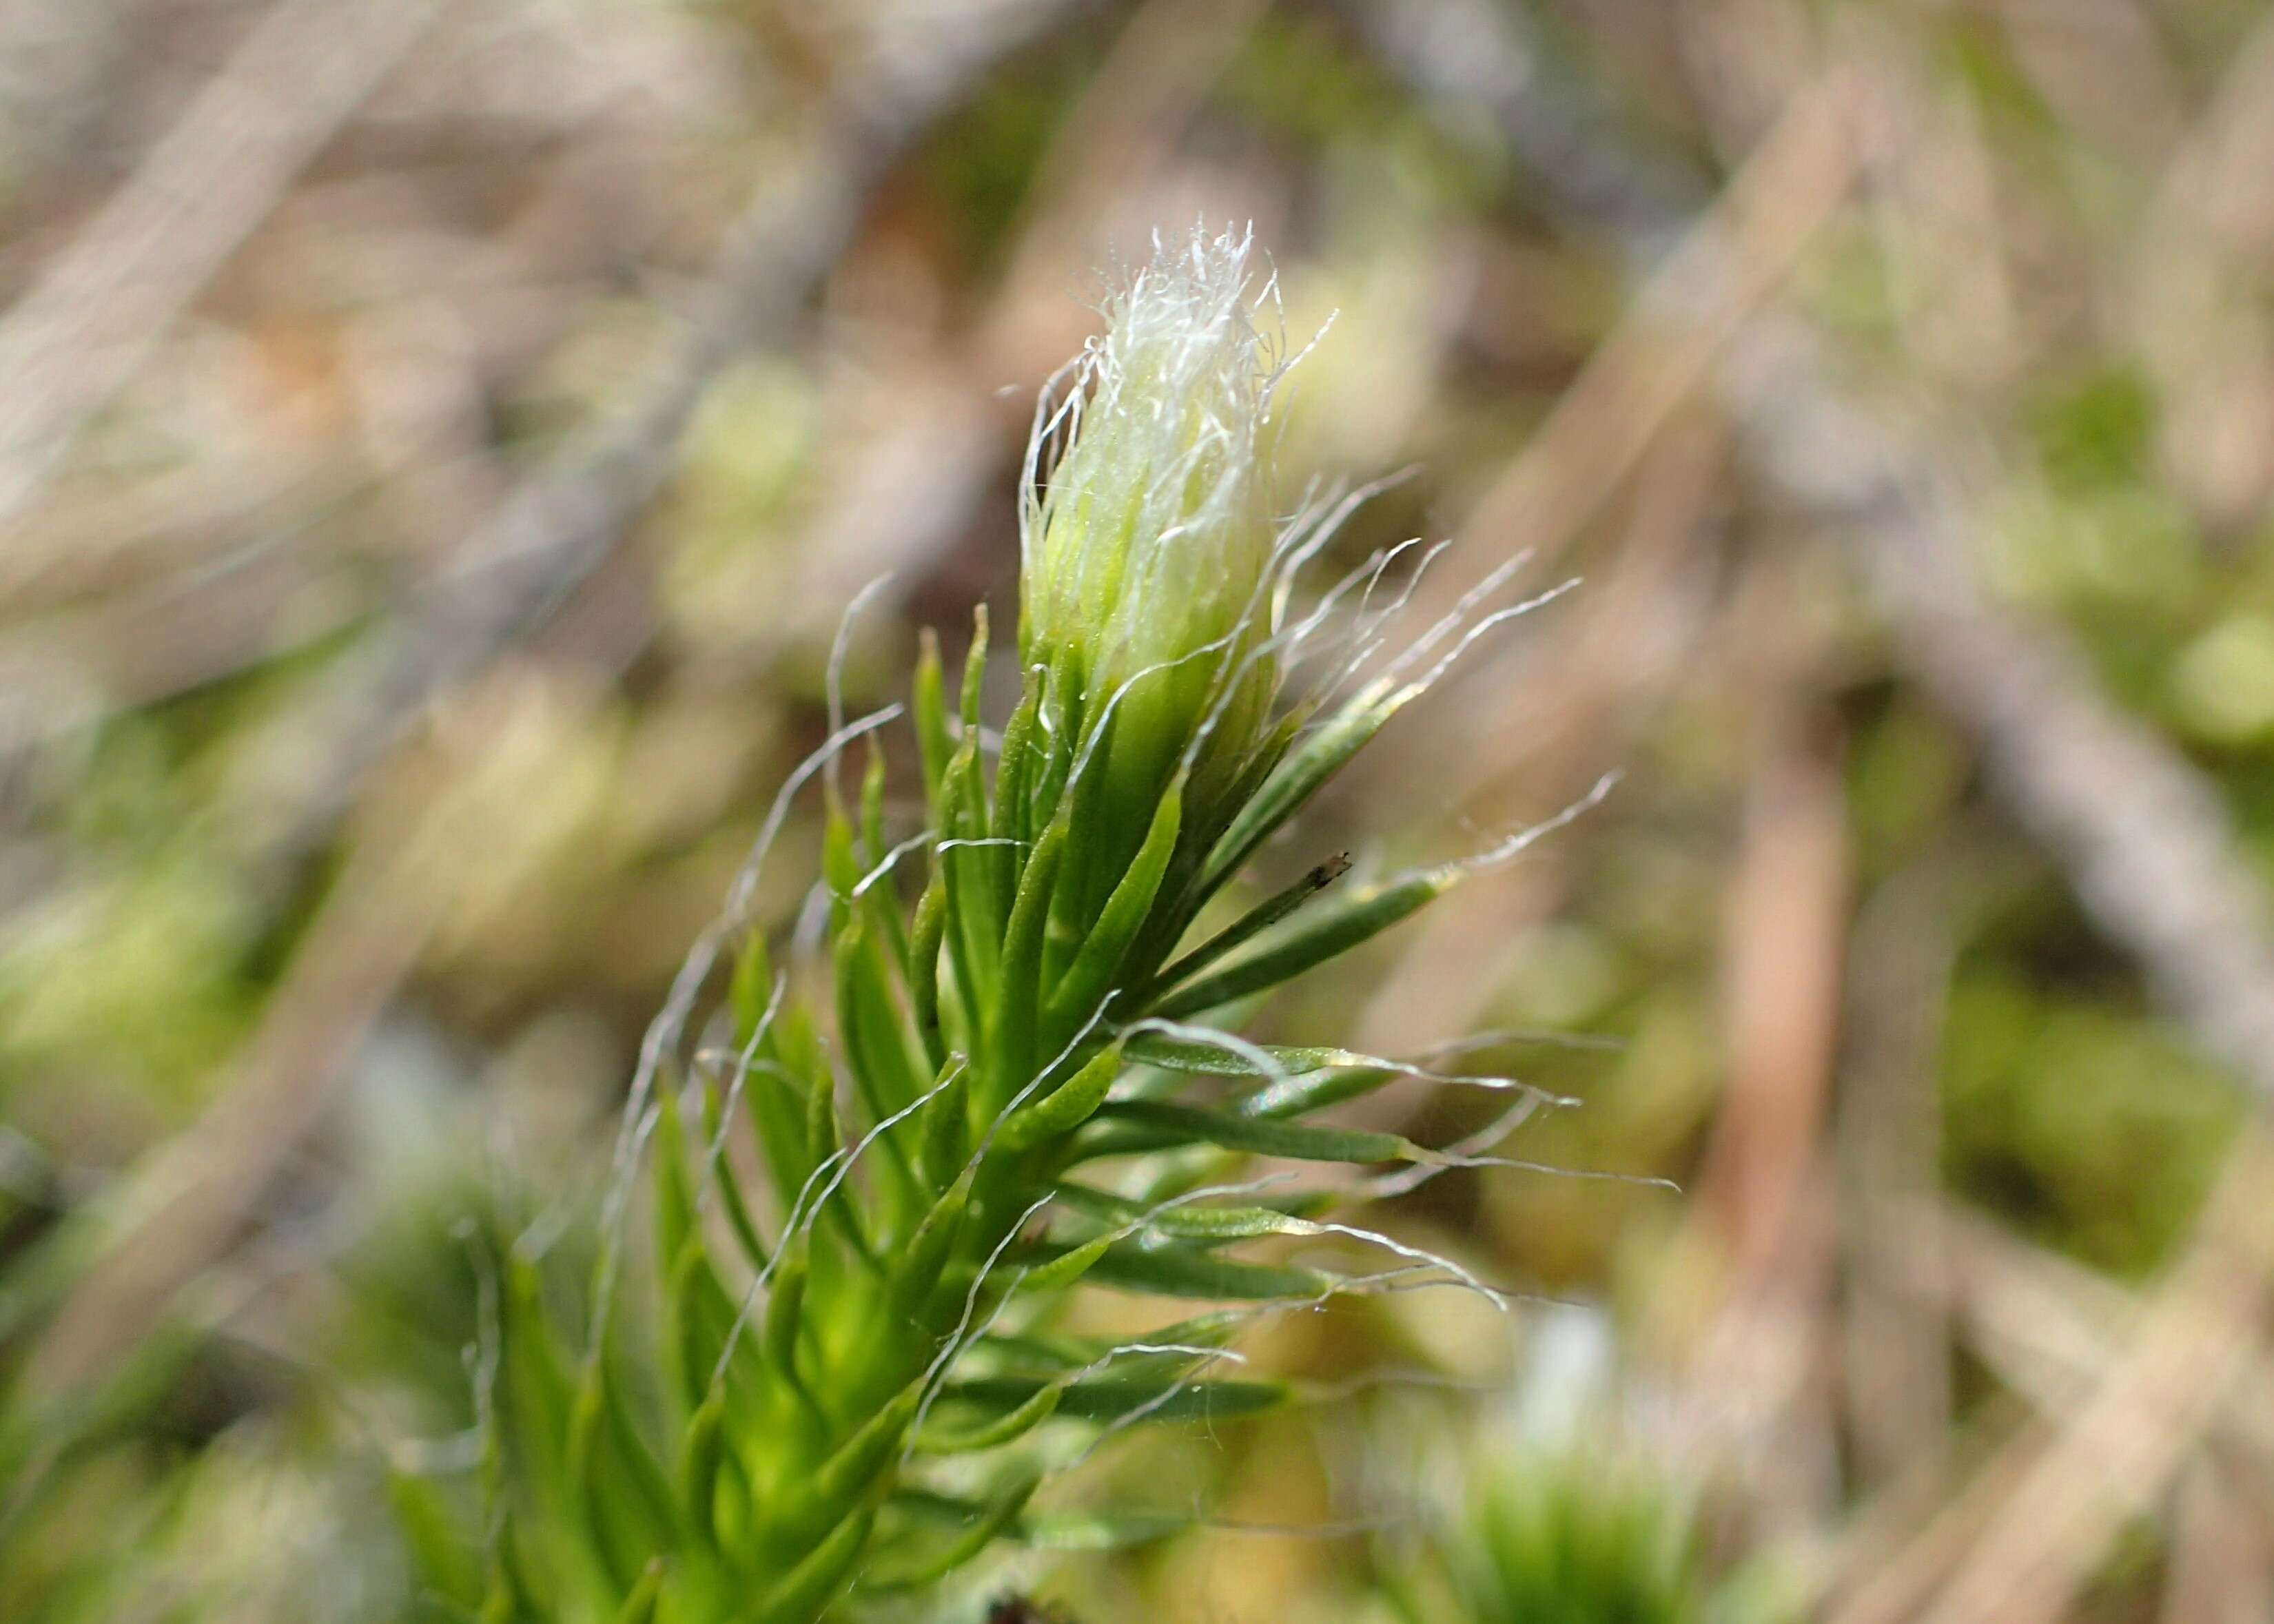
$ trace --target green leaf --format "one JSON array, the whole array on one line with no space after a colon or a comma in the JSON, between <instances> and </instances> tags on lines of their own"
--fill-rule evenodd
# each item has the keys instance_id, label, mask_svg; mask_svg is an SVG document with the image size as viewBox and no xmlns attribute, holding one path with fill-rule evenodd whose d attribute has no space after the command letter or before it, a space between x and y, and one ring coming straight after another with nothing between
<instances>
[{"instance_id":1,"label":"green leaf","mask_svg":"<svg viewBox=\"0 0 2274 1624\"><path fill-rule=\"evenodd\" d=\"M675 1089L663 1082L656 1088L655 1176L658 1251L666 1270L676 1262L697 1222L688 1153Z\"/></svg>"},{"instance_id":2,"label":"green leaf","mask_svg":"<svg viewBox=\"0 0 2274 1624\"><path fill-rule=\"evenodd\" d=\"M904 1387L856 1430L808 1479L809 1499L833 1516L841 1515L844 1508L863 1501L898 1454L922 1400L925 1384L920 1380Z\"/></svg>"},{"instance_id":3,"label":"green leaf","mask_svg":"<svg viewBox=\"0 0 2274 1624\"><path fill-rule=\"evenodd\" d=\"M1118 1240L1107 1247L1091 1271L1100 1282L1129 1291L1171 1297L1246 1301L1304 1300L1329 1295L1340 1282L1337 1276L1319 1270L1250 1262L1198 1248L1178 1245L1142 1245Z\"/></svg>"},{"instance_id":4,"label":"green leaf","mask_svg":"<svg viewBox=\"0 0 2274 1624\"><path fill-rule=\"evenodd\" d=\"M1058 1405L1061 1416L1100 1423L1125 1419L1142 1410L1148 1417L1164 1422L1231 1418L1260 1413L1283 1403L1288 1394L1279 1384L1250 1380L1197 1380L1174 1372L1135 1377L1100 1376L1065 1386ZM994 1376L950 1383L942 1397L983 1410L1012 1413L1050 1384L1039 1378Z\"/></svg>"},{"instance_id":5,"label":"green leaf","mask_svg":"<svg viewBox=\"0 0 2274 1624\"><path fill-rule=\"evenodd\" d=\"M1376 735L1404 700L1370 688L1360 693L1285 757L1244 804L1210 850L1194 885L1189 906L1193 912L1248 861L1251 856Z\"/></svg>"},{"instance_id":6,"label":"green leaf","mask_svg":"<svg viewBox=\"0 0 2274 1624\"><path fill-rule=\"evenodd\" d=\"M892 1300L898 1312L920 1318L923 1308L940 1289L942 1277L956 1244L963 1232L976 1169L968 1167L938 1198L894 1259Z\"/></svg>"},{"instance_id":7,"label":"green leaf","mask_svg":"<svg viewBox=\"0 0 2274 1624\"><path fill-rule=\"evenodd\" d=\"M1065 861L1051 902L1048 945L1054 949L1043 960L1044 986L1054 984L1071 951L1097 914L1109 888L1125 868L1127 840L1134 831L1127 826L1130 808L1109 802L1108 792L1116 735L1122 731L1118 710L1109 707L1092 736L1084 739L1073 758L1065 787L1054 809L1049 827L1065 827Z\"/></svg>"},{"instance_id":8,"label":"green leaf","mask_svg":"<svg viewBox=\"0 0 2274 1624\"><path fill-rule=\"evenodd\" d=\"M890 979L890 960L865 918L847 919L831 945L837 977L840 1030L862 1101L877 1121L911 1103L922 1091L922 1077L911 1049L910 1035Z\"/></svg>"},{"instance_id":9,"label":"green leaf","mask_svg":"<svg viewBox=\"0 0 2274 1624\"><path fill-rule=\"evenodd\" d=\"M853 1568L865 1548L875 1521L876 1510L870 1507L843 1519L760 1599L756 1615L758 1624L814 1624L832 1600L848 1585Z\"/></svg>"},{"instance_id":10,"label":"green leaf","mask_svg":"<svg viewBox=\"0 0 2274 1624\"><path fill-rule=\"evenodd\" d=\"M1362 1164L1428 1159L1430 1154L1400 1135L1378 1132L1340 1129L1267 1117L1249 1117L1164 1101L1110 1101L1097 1113L1100 1119L1146 1130L1153 1139L1166 1144L1205 1143L1246 1153L1287 1159Z\"/></svg>"},{"instance_id":11,"label":"green leaf","mask_svg":"<svg viewBox=\"0 0 2274 1624\"><path fill-rule=\"evenodd\" d=\"M659 1556L649 1562L614 1618L614 1624L652 1624L661 1593L666 1565Z\"/></svg>"},{"instance_id":12,"label":"green leaf","mask_svg":"<svg viewBox=\"0 0 2274 1624\"><path fill-rule=\"evenodd\" d=\"M749 1055L743 1092L757 1148L772 1188L785 1203L804 1183L817 1163L811 1149L816 1095L827 1088L825 1068L802 1011L786 1008L767 1036ZM736 1065L745 1064L742 1052L737 1053Z\"/></svg>"},{"instance_id":13,"label":"green leaf","mask_svg":"<svg viewBox=\"0 0 2274 1624\"><path fill-rule=\"evenodd\" d=\"M873 1123L880 1123L915 1101L922 1088L909 1050L908 1037L885 978L885 961L861 919L847 920L832 944L840 1035L861 1103ZM888 1215L918 1211L924 1199L905 1131L884 1132L871 1147Z\"/></svg>"},{"instance_id":14,"label":"green leaf","mask_svg":"<svg viewBox=\"0 0 2274 1624\"><path fill-rule=\"evenodd\" d=\"M920 1168L935 1188L953 1183L960 1174L968 1155L968 1101L972 1079L969 1066L960 1054L948 1056L942 1068L941 1078L931 1086L930 1102L923 1106L918 1120L921 1131Z\"/></svg>"},{"instance_id":15,"label":"green leaf","mask_svg":"<svg viewBox=\"0 0 2274 1624\"><path fill-rule=\"evenodd\" d=\"M1161 972L1152 985L1162 989L1175 987L1287 916L1347 872L1352 863L1344 853L1314 867L1296 881L1254 907L1231 924Z\"/></svg>"},{"instance_id":16,"label":"green leaf","mask_svg":"<svg viewBox=\"0 0 2274 1624\"><path fill-rule=\"evenodd\" d=\"M1456 868L1436 868L1385 882L1342 896L1291 921L1269 945L1167 995L1155 1004L1153 1011L1164 1019L1183 1019L1279 984L1359 944L1413 914L1450 887L1460 876Z\"/></svg>"},{"instance_id":17,"label":"green leaf","mask_svg":"<svg viewBox=\"0 0 2274 1624\"><path fill-rule=\"evenodd\" d=\"M746 1393L758 1382L758 1353L747 1338L734 1341L732 1355L727 1351L738 1313L738 1304L719 1279L700 1237L689 1237L675 1266L666 1274L666 1313L667 1334L679 1358L680 1399L689 1411L702 1402L724 1359L728 1380Z\"/></svg>"},{"instance_id":18,"label":"green leaf","mask_svg":"<svg viewBox=\"0 0 2274 1624\"><path fill-rule=\"evenodd\" d=\"M1043 1479L1029 1476L981 1512L961 1535L921 1559L894 1566L880 1565L861 1577L857 1587L865 1592L887 1593L913 1590L930 1585L978 1557L1020 1516Z\"/></svg>"},{"instance_id":19,"label":"green leaf","mask_svg":"<svg viewBox=\"0 0 2274 1624\"><path fill-rule=\"evenodd\" d=\"M557 1335L542 1300L541 1282L533 1264L510 1250L504 1259L501 1336L502 1380L511 1439L540 1492L559 1502L568 1493L567 1449L575 1387Z\"/></svg>"},{"instance_id":20,"label":"green leaf","mask_svg":"<svg viewBox=\"0 0 2274 1624\"><path fill-rule=\"evenodd\" d=\"M1029 1266L1015 1283L1019 1292L1042 1296L1065 1289L1100 1262L1120 1237L1109 1231L1063 1252L1044 1254L1043 1259Z\"/></svg>"},{"instance_id":21,"label":"green leaf","mask_svg":"<svg viewBox=\"0 0 2274 1624\"><path fill-rule=\"evenodd\" d=\"M591 1538L618 1583L628 1590L636 1584L651 1558L673 1545L676 1507L667 1477L624 1410L621 1387L598 1365L589 1367L571 1416L570 1454L578 1467L577 1478Z\"/></svg>"},{"instance_id":22,"label":"green leaf","mask_svg":"<svg viewBox=\"0 0 2274 1624\"><path fill-rule=\"evenodd\" d=\"M1043 1098L1020 1109L1005 1120L998 1135L998 1141L1006 1151L1024 1149L1073 1131L1091 1116L1104 1100L1122 1069L1122 1048L1118 1042L1107 1048L1079 1070L1073 1077Z\"/></svg>"},{"instance_id":23,"label":"green leaf","mask_svg":"<svg viewBox=\"0 0 2274 1624\"><path fill-rule=\"evenodd\" d=\"M920 634L918 659L914 678L912 710L924 782L927 808L934 828L945 829L949 810L944 793L947 767L955 749L947 725L941 658L937 634L928 626Z\"/></svg>"},{"instance_id":24,"label":"green leaf","mask_svg":"<svg viewBox=\"0 0 2274 1624\"><path fill-rule=\"evenodd\" d=\"M770 959L763 932L754 929L745 935L732 974L728 1001L734 1018L734 1043L738 1049L748 1047L765 1022L768 1010L774 1001L774 987Z\"/></svg>"},{"instance_id":25,"label":"green leaf","mask_svg":"<svg viewBox=\"0 0 2274 1624\"><path fill-rule=\"evenodd\" d=\"M1379 1067L1379 1058L1334 1047L1254 1044L1228 1037L1223 1040L1140 1030L1126 1041L1131 1060L1168 1071L1196 1075L1284 1079L1324 1070Z\"/></svg>"},{"instance_id":26,"label":"green leaf","mask_svg":"<svg viewBox=\"0 0 2274 1624\"><path fill-rule=\"evenodd\" d=\"M810 1278L809 1242L802 1237L793 1250L786 1248L772 1282L764 1312L762 1348L769 1365L794 1387L802 1393L805 1385L796 1363L796 1345L802 1327L806 1291Z\"/></svg>"},{"instance_id":27,"label":"green leaf","mask_svg":"<svg viewBox=\"0 0 2274 1624\"><path fill-rule=\"evenodd\" d=\"M942 837L960 842L939 853L945 878L951 926L947 938L958 984L970 1004L966 1012L972 1030L978 1031L981 1013L989 1007L996 987L1004 916L990 850L969 844L990 836L975 734L964 741L948 767L945 793L948 808Z\"/></svg>"},{"instance_id":28,"label":"green leaf","mask_svg":"<svg viewBox=\"0 0 2274 1624\"><path fill-rule=\"evenodd\" d=\"M1127 1042L1131 1056L1163 1071L1202 1075L1267 1079L1269 1085L1239 1100L1232 1109L1241 1116L1293 1118L1372 1093L1404 1072L1371 1056L1337 1048L1243 1044L1240 1049L1204 1038L1188 1039L1148 1033L1137 1035ZM1268 1069L1254 1057L1259 1054L1270 1064Z\"/></svg>"},{"instance_id":29,"label":"green leaf","mask_svg":"<svg viewBox=\"0 0 2274 1624\"><path fill-rule=\"evenodd\" d=\"M947 921L947 898L945 876L935 856L929 881L918 901L911 926L906 973L910 998L911 1018L929 1065L936 1071L945 1064L946 1052L939 1011L939 959Z\"/></svg>"},{"instance_id":30,"label":"green leaf","mask_svg":"<svg viewBox=\"0 0 2274 1624\"><path fill-rule=\"evenodd\" d=\"M1021 1403L973 1425L956 1429L931 1420L914 1436L913 1446L917 1453L939 1455L983 1452L1016 1440L1049 1419L1056 1412L1065 1386L1073 1379L1069 1377L1043 1385Z\"/></svg>"},{"instance_id":31,"label":"green leaf","mask_svg":"<svg viewBox=\"0 0 2274 1624\"><path fill-rule=\"evenodd\" d=\"M972 1093L973 1133L984 1132L985 1120L1030 1081L1037 1061L1035 1024L1043 934L1065 837L1066 823L1056 820L1036 845L1021 882L1003 944L999 990L986 1035L994 1063L989 1087Z\"/></svg>"},{"instance_id":32,"label":"green leaf","mask_svg":"<svg viewBox=\"0 0 2274 1624\"><path fill-rule=\"evenodd\" d=\"M962 674L960 697L960 720L968 732L975 736L980 726L986 662L990 653L990 614L984 601L975 605L973 634Z\"/></svg>"},{"instance_id":33,"label":"green leaf","mask_svg":"<svg viewBox=\"0 0 2274 1624\"><path fill-rule=\"evenodd\" d=\"M1375 1092L1402 1074L1395 1070L1380 1067L1352 1067L1325 1070L1271 1083L1239 1101L1233 1109L1243 1116L1284 1118L1298 1117Z\"/></svg>"},{"instance_id":34,"label":"green leaf","mask_svg":"<svg viewBox=\"0 0 2274 1624\"><path fill-rule=\"evenodd\" d=\"M1024 843L1033 838L1026 793L1034 754L1034 737L1043 697L1041 686L1029 681L1003 732L990 828L995 838L1012 843L998 848L998 886L1005 894L1014 894L1024 866Z\"/></svg>"},{"instance_id":35,"label":"green leaf","mask_svg":"<svg viewBox=\"0 0 2274 1624\"><path fill-rule=\"evenodd\" d=\"M486 1588L477 1549L462 1530L463 1518L448 1506L440 1488L429 1478L413 1472L389 1470L387 1482L389 1499L421 1582L449 1603L471 1612L481 1605Z\"/></svg>"},{"instance_id":36,"label":"green leaf","mask_svg":"<svg viewBox=\"0 0 2274 1624\"><path fill-rule=\"evenodd\" d=\"M723 1394L712 1393L695 1410L681 1438L681 1482L684 1487L690 1526L700 1539L717 1545L716 1499L720 1477L727 1469L728 1455L724 1427L726 1412Z\"/></svg>"},{"instance_id":37,"label":"green leaf","mask_svg":"<svg viewBox=\"0 0 2274 1624\"><path fill-rule=\"evenodd\" d=\"M884 834L884 800L886 780L885 757L876 734L865 737L868 763L860 792L864 873L860 883L867 886L855 904L866 909L878 940L893 964L905 966L910 952L906 927L886 865L892 855Z\"/></svg>"},{"instance_id":38,"label":"green leaf","mask_svg":"<svg viewBox=\"0 0 2274 1624\"><path fill-rule=\"evenodd\" d=\"M1282 1235L1317 1233L1315 1226L1284 1208L1263 1205L1233 1207L1190 1202L1154 1207L1076 1183L1062 1183L1056 1192L1065 1205L1118 1225L1136 1226L1171 1237L1216 1243ZM1321 1201L1317 1192L1290 1198L1308 1210L1315 1210Z\"/></svg>"},{"instance_id":39,"label":"green leaf","mask_svg":"<svg viewBox=\"0 0 2274 1624\"><path fill-rule=\"evenodd\" d=\"M702 1096L706 1145L698 1174L718 1191L731 1229L753 1268L764 1268L770 1255L760 1237L743 1195L737 1173L725 1152L725 1124L722 1119L723 1105L717 1088L706 1083ZM711 1147L719 1147L714 1158Z\"/></svg>"},{"instance_id":40,"label":"green leaf","mask_svg":"<svg viewBox=\"0 0 2274 1624\"><path fill-rule=\"evenodd\" d=\"M1182 826L1183 782L1180 775L1164 793L1142 845L1105 903L1048 999L1044 1020L1044 1046L1053 1049L1064 1044L1096 1010L1110 989L1150 914Z\"/></svg>"}]
</instances>

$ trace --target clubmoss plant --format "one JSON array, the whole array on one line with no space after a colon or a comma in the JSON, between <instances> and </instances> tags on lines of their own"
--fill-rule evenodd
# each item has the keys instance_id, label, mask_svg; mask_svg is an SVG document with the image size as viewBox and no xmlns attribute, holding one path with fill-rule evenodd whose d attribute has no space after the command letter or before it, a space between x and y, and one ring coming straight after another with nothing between
<instances>
[{"instance_id":1,"label":"clubmoss plant","mask_svg":"<svg viewBox=\"0 0 2274 1624\"><path fill-rule=\"evenodd\" d=\"M1502 1471L1480 1485L1450 1551L1452 1602L1408 1603L1403 1615L1409 1624L1453 1618L1472 1624L1701 1624L1709 1615L1694 1530L1680 1506L1637 1470L1568 1453L1525 1459L1520 1471Z\"/></svg>"},{"instance_id":2,"label":"clubmoss plant","mask_svg":"<svg viewBox=\"0 0 2274 1624\"><path fill-rule=\"evenodd\" d=\"M1294 615L1296 579L1365 493L1321 496L1276 523L1271 468L1277 349L1257 332L1248 238L1197 234L1158 253L1110 304L1108 330L1043 399L1026 473L1019 698L997 736L982 721L989 643L983 619L953 697L935 643L925 640L910 708L928 826L892 840L878 734L899 708L842 726L790 780L720 923L698 944L648 1040L629 1102L591 1291L568 1313L525 1243L506 1247L481 1380L488 1515L478 1551L457 1540L433 1483L403 1479L403 1517L439 1600L482 1620L802 1623L933 1583L1002 1541L1048 1537L1045 1479L1121 1426L1240 1416L1281 1401L1276 1384L1224 1375L1233 1332L1253 1316L1346 1292L1465 1277L1451 1266L1321 1215L1335 1196L1235 1179L1246 1156L1388 1168L1358 1193L1465 1163L1540 1099L1504 1079L1454 1079L1510 1091L1497 1129L1450 1152L1309 1119L1416 1067L1333 1049L1261 1046L1210 1019L1359 944L1540 831L1525 831L1476 858L1330 890L1347 865L1334 854L1240 912L1231 891L1261 847L1482 628L1527 606L1490 607L1516 569L1504 566L1392 658L1381 651L1403 601L1374 602L1403 547L1382 552ZM824 801L823 929L785 952L743 917L791 793L818 778ZM1052 1312L1079 1284L1209 1304L1139 1342L1103 1342L1061 1329ZM1239 1243L1328 1234L1385 1248L1385 1268L1357 1274ZM654 1284L622 1257L635 1183L651 1190ZM706 1028L692 1019L718 962L733 958L726 994ZM841 757L860 744L867 771L848 796Z\"/></svg>"},{"instance_id":3,"label":"clubmoss plant","mask_svg":"<svg viewBox=\"0 0 2274 1624\"><path fill-rule=\"evenodd\" d=\"M1568 1440L1550 1447L1510 1448L1476 1461L1473 1473L1460 1480L1450 1516L1421 1552L1409 1553L1384 1574L1384 1596L1399 1624L1792 1624L1807 1614L1789 1555L1768 1547L1731 1562L1727 1551L1714 1562L1697 1495L1620 1440L1612 1434Z\"/></svg>"}]
</instances>

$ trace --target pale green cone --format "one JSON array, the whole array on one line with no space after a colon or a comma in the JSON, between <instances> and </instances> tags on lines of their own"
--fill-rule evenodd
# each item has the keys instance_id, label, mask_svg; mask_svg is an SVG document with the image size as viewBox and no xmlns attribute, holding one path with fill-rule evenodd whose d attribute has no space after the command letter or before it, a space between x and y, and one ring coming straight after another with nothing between
<instances>
[{"instance_id":1,"label":"pale green cone","mask_svg":"<svg viewBox=\"0 0 2274 1624\"><path fill-rule=\"evenodd\" d=\"M1086 745L1112 715L1103 797L1133 844L1165 786L1188 756L1193 822L1201 827L1259 742L1278 676L1269 650L1267 584L1276 547L1268 413L1275 371L1250 315L1247 236L1195 234L1178 252L1162 252L1108 303L1109 330L1080 361L1060 418L1037 427L1036 462L1054 440L1065 447L1024 514L1020 648L1024 665L1049 671L1049 704Z\"/></svg>"}]
</instances>

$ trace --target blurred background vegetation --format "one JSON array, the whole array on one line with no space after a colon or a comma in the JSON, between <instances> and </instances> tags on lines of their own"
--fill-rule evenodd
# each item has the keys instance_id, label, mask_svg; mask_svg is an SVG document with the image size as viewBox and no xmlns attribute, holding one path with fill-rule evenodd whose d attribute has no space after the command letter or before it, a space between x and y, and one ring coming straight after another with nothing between
<instances>
[{"instance_id":1,"label":"blurred background vegetation","mask_svg":"<svg viewBox=\"0 0 2274 1624\"><path fill-rule=\"evenodd\" d=\"M1352 523L1344 549L1451 537L1421 612L1517 553L1585 587L1511 628L1364 756L1301 839L1375 866L1464 850L1625 770L1608 804L1263 1018L1271 1028L1394 1053L1508 1027L1528 1079L1577 1098L1509 1147L1549 1170L1454 1173L1390 1207L1388 1224L1539 1300L1503 1319L1450 1293L1412 1293L1274 1327L1249 1351L1316 1394L1294 1413L1102 1456L1082 1492L1210 1524L1132 1551L1023 1555L1000 1576L1088 1620L2239 1620L2274 1611L2274 1368L2267 1339L2274 947L2263 901L2274 843L2274 15L2245 0L11 0L0 30L0 1619L361 1620L411 1616L385 1468L470 1471L483 1283L468 1233L505 1214L578 1243L638 1037L790 766L826 732L822 665L847 600L890 574L850 646L854 704L900 693L918 625L1013 609L1017 461L1036 387L1092 332L1101 276L1193 220L1254 222L1298 346L1334 320L1298 373L1284 435L1289 480L1411 471ZM1368 1104L1369 1124L1460 1132L1474 1103L1416 1091ZM794 914L811 834L794 826L770 911Z\"/></svg>"}]
</instances>

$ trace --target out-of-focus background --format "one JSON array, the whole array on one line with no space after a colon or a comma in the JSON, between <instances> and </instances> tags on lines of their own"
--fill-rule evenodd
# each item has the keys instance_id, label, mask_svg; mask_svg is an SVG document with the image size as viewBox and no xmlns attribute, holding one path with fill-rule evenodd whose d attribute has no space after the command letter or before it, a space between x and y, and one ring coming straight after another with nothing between
<instances>
[{"instance_id":1,"label":"out-of-focus background","mask_svg":"<svg viewBox=\"0 0 2274 1624\"><path fill-rule=\"evenodd\" d=\"M457 1229L500 1185L590 1190L640 1032L790 766L825 733L824 664L847 601L888 574L849 645L854 704L899 695L918 626L1012 609L1017 462L1036 387L1094 331L1099 292L1162 229L1252 220L1298 343L1334 319L1293 380L1285 478L1412 473L1356 517L1339 553L1447 537L1423 609L1528 551L1527 583L1585 584L1496 638L1380 739L1299 838L1382 862L1464 851L1624 770L1606 804L1263 1017L1272 1030L1403 1054L1487 1027L1520 1028L1525 1078L1578 1097L1507 1147L1547 1169L1452 1173L1389 1209L1387 1227L1534 1297L1504 1317L1453 1293L1415 1293L1276 1328L1250 1350L1317 1400L1237 1435L1156 1439L1116 1470L1198 1502L1215 1528L1118 1554L1038 1554L1007 1574L1085 1620L1546 1618L2240 1621L2274 1611L2274 15L2246 0L8 0L0 20L0 1615L12 1620L370 1620L405 1606L380 1463L471 1470L465 1368L480 1296ZM1457 1134L1469 1106L1419 1092L1374 1107L1375 1123Z\"/></svg>"}]
</instances>

